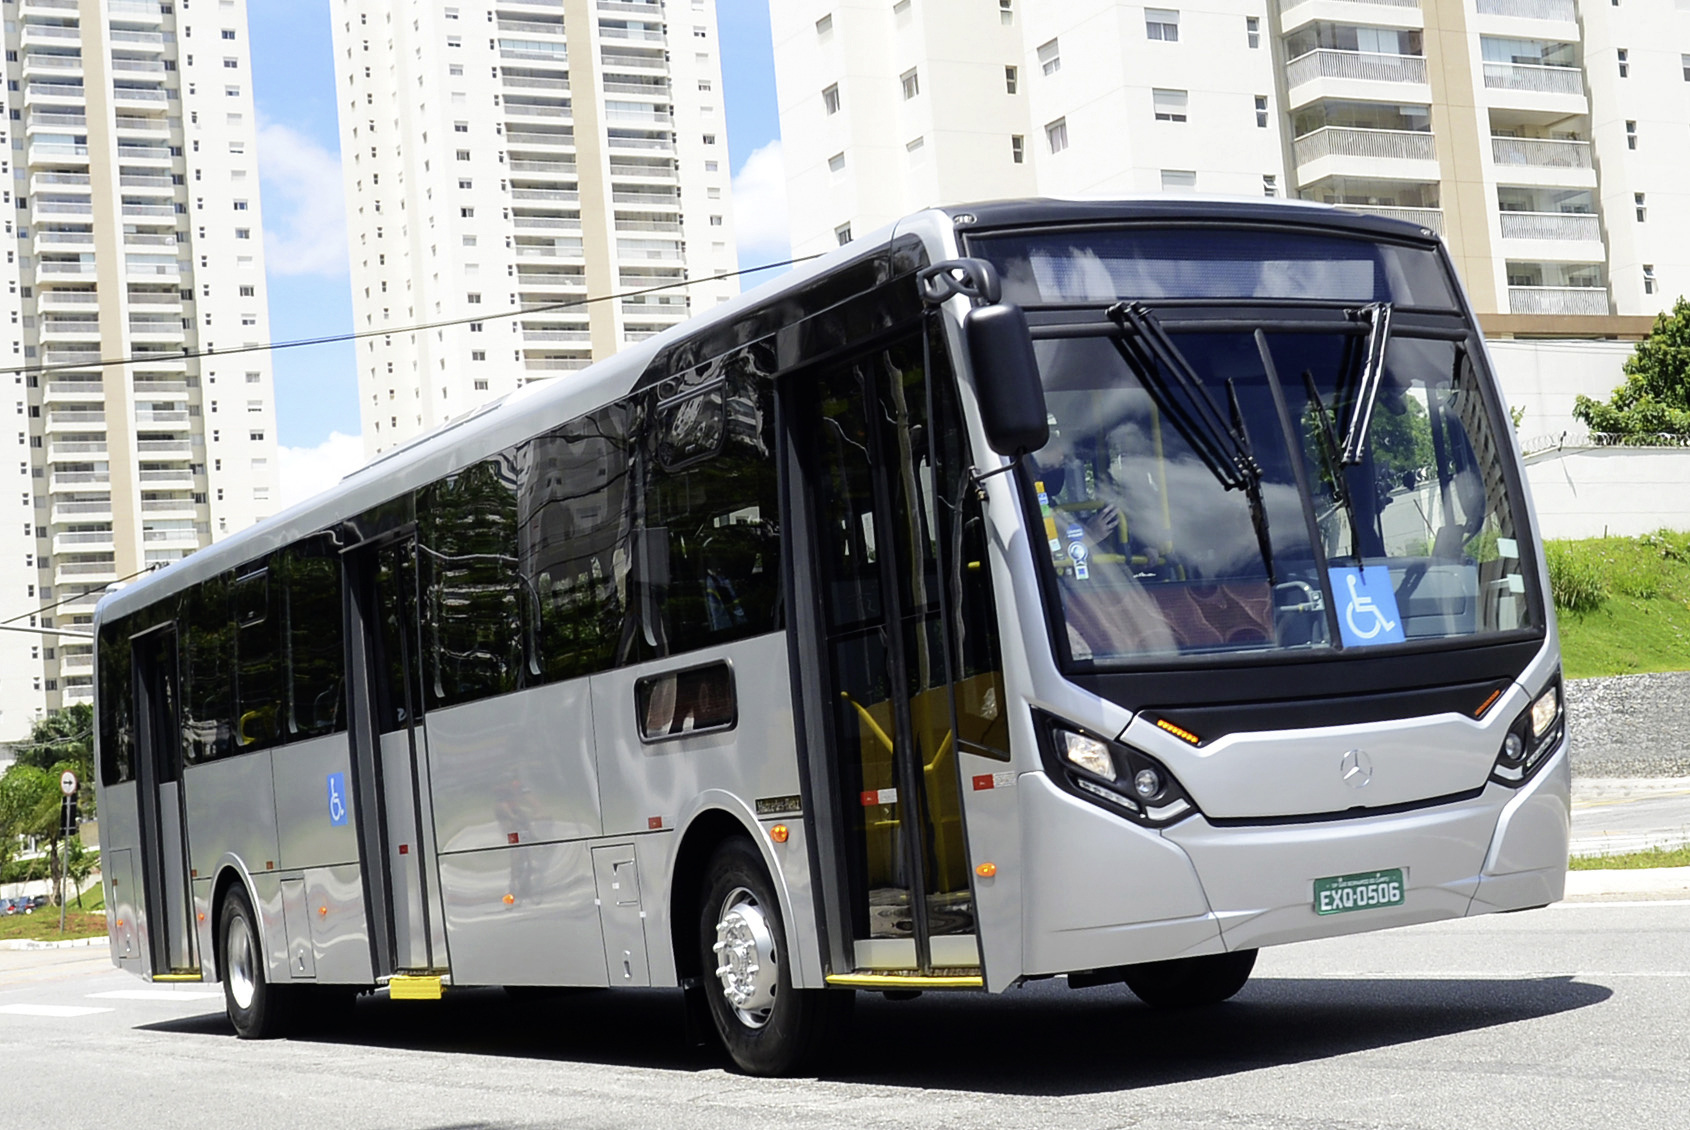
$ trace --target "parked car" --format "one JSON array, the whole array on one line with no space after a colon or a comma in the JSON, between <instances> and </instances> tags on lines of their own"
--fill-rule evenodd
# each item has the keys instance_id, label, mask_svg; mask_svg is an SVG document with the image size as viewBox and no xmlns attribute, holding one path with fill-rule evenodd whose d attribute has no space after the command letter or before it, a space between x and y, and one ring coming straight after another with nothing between
<instances>
[{"instance_id":1,"label":"parked car","mask_svg":"<svg viewBox=\"0 0 1690 1130\"><path fill-rule=\"evenodd\" d=\"M29 913L34 909L29 898L24 896L0 898L0 915L6 916Z\"/></svg>"},{"instance_id":2,"label":"parked car","mask_svg":"<svg viewBox=\"0 0 1690 1130\"><path fill-rule=\"evenodd\" d=\"M29 899L31 909L38 909L48 905L50 901L49 896L45 894L38 894Z\"/></svg>"}]
</instances>

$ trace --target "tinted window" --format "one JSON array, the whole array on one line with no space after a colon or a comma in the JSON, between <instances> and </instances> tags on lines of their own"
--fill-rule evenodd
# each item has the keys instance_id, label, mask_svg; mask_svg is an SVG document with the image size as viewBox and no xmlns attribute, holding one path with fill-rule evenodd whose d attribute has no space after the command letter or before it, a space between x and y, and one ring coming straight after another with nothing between
<instances>
[{"instance_id":1,"label":"tinted window","mask_svg":"<svg viewBox=\"0 0 1690 1130\"><path fill-rule=\"evenodd\" d=\"M279 561L275 570L286 585L288 621L289 703L287 730L290 735L306 737L344 729L343 680L344 651L340 564L331 547L320 543L307 543L289 550Z\"/></svg>"},{"instance_id":2,"label":"tinted window","mask_svg":"<svg viewBox=\"0 0 1690 1130\"><path fill-rule=\"evenodd\" d=\"M229 575L209 580L185 595L182 602L183 738L186 758L191 764L227 755L233 748L235 629L229 610Z\"/></svg>"},{"instance_id":3,"label":"tinted window","mask_svg":"<svg viewBox=\"0 0 1690 1130\"><path fill-rule=\"evenodd\" d=\"M131 676L131 646L129 638L129 623L127 619L101 624L98 641L99 760L102 783L108 786L130 781L134 778L133 757L133 688Z\"/></svg>"},{"instance_id":4,"label":"tinted window","mask_svg":"<svg viewBox=\"0 0 1690 1130\"><path fill-rule=\"evenodd\" d=\"M630 403L610 406L530 441L520 489L520 570L538 605L536 661L542 680L550 681L588 674L612 666L621 636L636 494L630 488L632 465L630 437L640 413Z\"/></svg>"},{"instance_id":5,"label":"tinted window","mask_svg":"<svg viewBox=\"0 0 1690 1130\"><path fill-rule=\"evenodd\" d=\"M418 555L423 584L425 691L428 707L439 708L517 689L524 684L526 626L529 621L527 589L518 567L517 504L519 448L499 457L481 462L422 491L418 501Z\"/></svg>"},{"instance_id":6,"label":"tinted window","mask_svg":"<svg viewBox=\"0 0 1690 1130\"><path fill-rule=\"evenodd\" d=\"M241 750L262 748L279 741L285 716L284 691L286 681L283 636L284 619L281 613L282 584L267 568L236 580L231 589L231 604L236 626L237 671L236 680L235 745Z\"/></svg>"}]
</instances>

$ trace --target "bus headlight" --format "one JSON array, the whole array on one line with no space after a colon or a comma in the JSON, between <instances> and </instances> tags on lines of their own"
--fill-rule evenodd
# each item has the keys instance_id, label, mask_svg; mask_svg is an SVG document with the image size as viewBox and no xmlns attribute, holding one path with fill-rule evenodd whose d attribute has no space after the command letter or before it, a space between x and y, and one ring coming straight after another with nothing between
<instances>
[{"instance_id":1,"label":"bus headlight","mask_svg":"<svg viewBox=\"0 0 1690 1130\"><path fill-rule=\"evenodd\" d=\"M1196 812L1197 808L1168 770L1158 760L1135 748L1097 736L1042 712L1036 712L1041 725L1041 747L1050 776L1071 792L1144 826L1163 827Z\"/></svg>"},{"instance_id":2,"label":"bus headlight","mask_svg":"<svg viewBox=\"0 0 1690 1130\"><path fill-rule=\"evenodd\" d=\"M1504 739L1490 778L1504 785L1517 786L1529 779L1541 766L1563 735L1565 726L1561 688L1561 673L1557 671L1544 691L1515 719Z\"/></svg>"}]
</instances>

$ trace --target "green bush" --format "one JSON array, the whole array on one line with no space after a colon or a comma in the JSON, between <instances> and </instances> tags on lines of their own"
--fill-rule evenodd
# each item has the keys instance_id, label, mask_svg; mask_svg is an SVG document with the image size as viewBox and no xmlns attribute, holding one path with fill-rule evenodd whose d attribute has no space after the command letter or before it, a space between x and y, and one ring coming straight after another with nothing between
<instances>
[{"instance_id":1,"label":"green bush","mask_svg":"<svg viewBox=\"0 0 1690 1130\"><path fill-rule=\"evenodd\" d=\"M1602 565L1585 547L1551 543L1545 547L1552 597L1558 610L1576 612L1590 612L1600 607L1608 596Z\"/></svg>"}]
</instances>

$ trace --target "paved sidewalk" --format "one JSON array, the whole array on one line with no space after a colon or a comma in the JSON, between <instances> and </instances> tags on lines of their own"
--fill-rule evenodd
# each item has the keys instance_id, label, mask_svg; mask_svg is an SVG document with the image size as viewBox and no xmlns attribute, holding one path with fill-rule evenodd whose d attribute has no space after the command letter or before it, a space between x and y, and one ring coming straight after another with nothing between
<instances>
[{"instance_id":1,"label":"paved sidewalk","mask_svg":"<svg viewBox=\"0 0 1690 1130\"><path fill-rule=\"evenodd\" d=\"M1630 853L1656 846L1672 848L1690 844L1690 777L1648 779L1626 778L1574 778L1573 786L1572 856Z\"/></svg>"}]
</instances>

